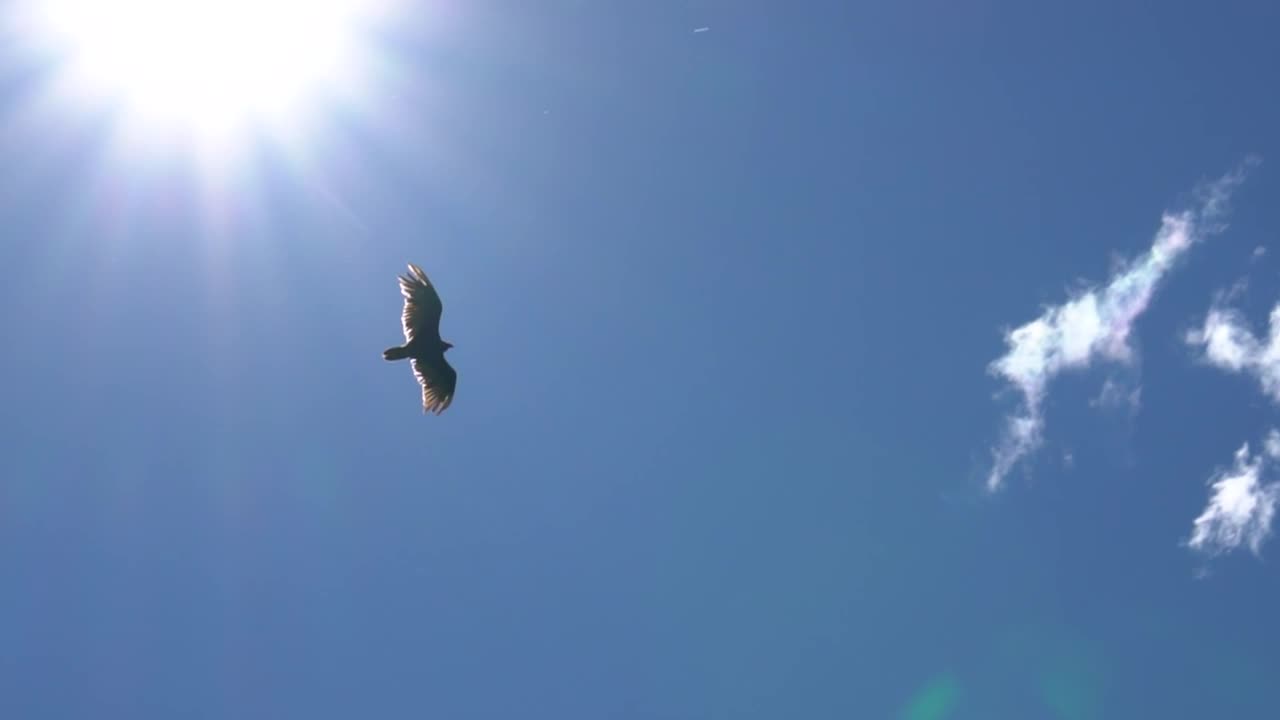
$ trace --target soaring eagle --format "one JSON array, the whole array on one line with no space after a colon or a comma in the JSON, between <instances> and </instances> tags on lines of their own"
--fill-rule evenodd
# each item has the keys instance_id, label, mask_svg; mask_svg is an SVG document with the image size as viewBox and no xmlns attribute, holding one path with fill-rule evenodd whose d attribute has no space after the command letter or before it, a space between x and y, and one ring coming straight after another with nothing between
<instances>
[{"instance_id":1,"label":"soaring eagle","mask_svg":"<svg viewBox=\"0 0 1280 720\"><path fill-rule=\"evenodd\" d=\"M433 412L438 415L450 406L455 392L457 374L444 358L444 353L454 346L440 338L439 327L442 311L442 302L434 287L424 272L418 266L409 263L409 274L399 276L400 289L404 299L402 326L406 341L404 345L389 348L382 353L385 360L391 361L409 358L415 375L422 388L422 404L424 413Z\"/></svg>"}]
</instances>

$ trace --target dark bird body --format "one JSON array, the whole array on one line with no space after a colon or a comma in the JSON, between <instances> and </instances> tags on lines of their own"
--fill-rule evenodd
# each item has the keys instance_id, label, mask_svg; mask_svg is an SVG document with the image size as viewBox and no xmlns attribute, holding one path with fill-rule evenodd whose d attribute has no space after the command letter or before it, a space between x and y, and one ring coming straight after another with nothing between
<instances>
[{"instance_id":1,"label":"dark bird body","mask_svg":"<svg viewBox=\"0 0 1280 720\"><path fill-rule=\"evenodd\" d=\"M456 386L457 374L444 358L444 353L454 345L441 339L439 331L442 303L434 287L419 266L409 263L410 274L398 276L404 303L401 321L406 343L385 350L382 357L389 361L410 359L414 374L422 388L422 405L424 413L441 414L452 402Z\"/></svg>"}]
</instances>

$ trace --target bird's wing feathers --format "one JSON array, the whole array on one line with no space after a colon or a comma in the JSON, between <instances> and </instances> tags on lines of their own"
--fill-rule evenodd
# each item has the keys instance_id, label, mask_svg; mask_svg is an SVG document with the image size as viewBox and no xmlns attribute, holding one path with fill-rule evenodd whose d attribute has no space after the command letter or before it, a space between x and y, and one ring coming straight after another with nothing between
<instances>
[{"instance_id":1,"label":"bird's wing feathers","mask_svg":"<svg viewBox=\"0 0 1280 720\"><path fill-rule=\"evenodd\" d=\"M422 387L423 413L434 413L438 415L448 408L453 399L457 378L456 372L440 354L436 359L426 359L414 358L411 363L415 376Z\"/></svg>"},{"instance_id":2,"label":"bird's wing feathers","mask_svg":"<svg viewBox=\"0 0 1280 720\"><path fill-rule=\"evenodd\" d=\"M402 316L402 325L406 342L412 342L419 336L431 336L438 340L442 305L441 299L425 273L417 266L410 262L409 266L410 273L399 276L399 282L404 301Z\"/></svg>"}]
</instances>

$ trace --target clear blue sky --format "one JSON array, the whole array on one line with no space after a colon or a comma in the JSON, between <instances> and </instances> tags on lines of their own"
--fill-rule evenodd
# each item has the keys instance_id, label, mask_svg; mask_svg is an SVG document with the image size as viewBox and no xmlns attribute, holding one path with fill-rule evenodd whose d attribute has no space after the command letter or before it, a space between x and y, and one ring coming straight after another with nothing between
<instances>
[{"instance_id":1,"label":"clear blue sky","mask_svg":"<svg viewBox=\"0 0 1280 720\"><path fill-rule=\"evenodd\" d=\"M1254 510L1265 511L1280 472L1263 448L1280 409L1268 390L1267 315L1280 299L1279 9L1269 3L625 2L481 2L421 3L378 38L385 65L362 107L319 115L302 151L265 140L233 161L216 184L178 150L147 152L121 144L104 112L52 110L39 101L47 76L13 53L0 53L0 371L0 716L16 718L903 718L907 720L1261 717L1276 714L1280 582L1263 515L1216 555L1188 542L1242 444L1255 465ZM990 365L1011 350L1005 334L1138 268L1169 212L1196 220L1195 236L1128 324L1127 359L1096 344L1045 377L1038 438L992 492L993 453L1024 400ZM410 369L379 358L400 336L397 273L416 261L439 287L459 391L445 415L424 417ZM1205 187L1257 156L1221 214L1205 213ZM1253 335L1195 343L1213 307Z\"/></svg>"}]
</instances>

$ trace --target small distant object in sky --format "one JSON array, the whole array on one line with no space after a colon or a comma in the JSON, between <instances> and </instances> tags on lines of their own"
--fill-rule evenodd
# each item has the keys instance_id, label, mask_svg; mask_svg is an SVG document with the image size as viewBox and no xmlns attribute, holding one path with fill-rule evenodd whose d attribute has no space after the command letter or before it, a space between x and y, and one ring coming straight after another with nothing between
<instances>
[{"instance_id":1,"label":"small distant object in sky","mask_svg":"<svg viewBox=\"0 0 1280 720\"><path fill-rule=\"evenodd\" d=\"M711 29L708 25L703 27L698 27L693 30L694 33L702 33L707 32Z\"/></svg>"},{"instance_id":2,"label":"small distant object in sky","mask_svg":"<svg viewBox=\"0 0 1280 720\"><path fill-rule=\"evenodd\" d=\"M408 263L410 274L399 276L401 293L404 299L401 322L406 344L389 348L383 352L384 359L390 361L410 358L414 374L422 388L422 412L440 414L451 405L456 387L457 374L444 358L444 353L454 345L442 340L439 333L439 325L442 313L442 301L429 279L418 266Z\"/></svg>"},{"instance_id":3,"label":"small distant object in sky","mask_svg":"<svg viewBox=\"0 0 1280 720\"><path fill-rule=\"evenodd\" d=\"M1252 257L1256 259L1261 257L1267 253L1267 247L1259 245L1253 250Z\"/></svg>"}]
</instances>

